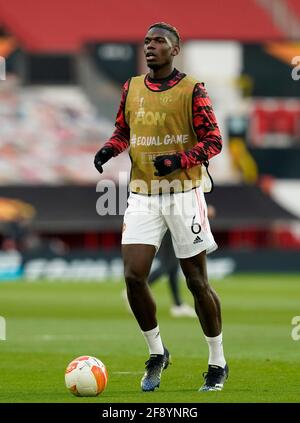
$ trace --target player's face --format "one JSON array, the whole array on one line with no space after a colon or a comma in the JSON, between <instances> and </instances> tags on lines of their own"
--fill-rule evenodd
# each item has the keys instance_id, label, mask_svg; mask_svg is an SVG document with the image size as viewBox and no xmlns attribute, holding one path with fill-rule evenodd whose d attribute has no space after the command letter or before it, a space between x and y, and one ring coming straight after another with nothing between
<instances>
[{"instance_id":1,"label":"player's face","mask_svg":"<svg viewBox=\"0 0 300 423\"><path fill-rule=\"evenodd\" d=\"M151 69L158 69L168 64L172 63L173 59L179 52L179 47L176 43L173 36L169 31L159 28L153 28L148 31L145 37L144 44L144 53L146 58L147 66Z\"/></svg>"}]
</instances>

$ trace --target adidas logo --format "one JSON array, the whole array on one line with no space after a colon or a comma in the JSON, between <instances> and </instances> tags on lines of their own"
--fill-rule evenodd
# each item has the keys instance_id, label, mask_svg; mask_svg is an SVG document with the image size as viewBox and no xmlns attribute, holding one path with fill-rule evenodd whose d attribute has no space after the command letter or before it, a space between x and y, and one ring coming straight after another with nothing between
<instances>
[{"instance_id":1,"label":"adidas logo","mask_svg":"<svg viewBox=\"0 0 300 423\"><path fill-rule=\"evenodd\" d=\"M203 241L198 235L193 242L193 244L197 244L198 243L203 242Z\"/></svg>"}]
</instances>

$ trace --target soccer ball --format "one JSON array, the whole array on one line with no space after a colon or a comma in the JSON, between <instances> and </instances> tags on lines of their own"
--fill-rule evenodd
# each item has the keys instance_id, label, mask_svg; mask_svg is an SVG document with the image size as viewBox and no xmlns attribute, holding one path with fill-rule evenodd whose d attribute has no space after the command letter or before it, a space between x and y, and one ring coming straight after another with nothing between
<instances>
[{"instance_id":1,"label":"soccer ball","mask_svg":"<svg viewBox=\"0 0 300 423\"><path fill-rule=\"evenodd\" d=\"M71 393L77 396L96 396L103 392L107 385L108 375L105 365L97 358L90 356L80 356L70 362L65 371L65 382L67 389L69 389Z\"/></svg>"}]
</instances>

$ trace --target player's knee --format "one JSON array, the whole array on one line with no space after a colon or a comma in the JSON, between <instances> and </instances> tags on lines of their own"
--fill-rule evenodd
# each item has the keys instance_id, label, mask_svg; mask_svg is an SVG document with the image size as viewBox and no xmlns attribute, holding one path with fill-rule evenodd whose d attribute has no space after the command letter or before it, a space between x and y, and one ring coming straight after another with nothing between
<instances>
[{"instance_id":1,"label":"player's knee","mask_svg":"<svg viewBox=\"0 0 300 423\"><path fill-rule=\"evenodd\" d=\"M129 289L135 289L141 287L146 283L146 279L145 275L141 274L141 273L130 270L130 271L125 272L125 278L126 284Z\"/></svg>"},{"instance_id":2,"label":"player's knee","mask_svg":"<svg viewBox=\"0 0 300 423\"><path fill-rule=\"evenodd\" d=\"M207 278L203 276L199 276L195 277L189 277L185 280L187 280L187 286L193 295L202 296L210 289Z\"/></svg>"}]
</instances>

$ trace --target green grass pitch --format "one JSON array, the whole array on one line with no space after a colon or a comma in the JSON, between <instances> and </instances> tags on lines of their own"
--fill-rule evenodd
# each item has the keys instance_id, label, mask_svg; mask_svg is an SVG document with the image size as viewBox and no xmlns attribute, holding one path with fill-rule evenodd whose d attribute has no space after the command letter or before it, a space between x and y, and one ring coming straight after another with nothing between
<instances>
[{"instance_id":1,"label":"green grass pitch","mask_svg":"<svg viewBox=\"0 0 300 423\"><path fill-rule=\"evenodd\" d=\"M202 372L207 370L207 347L197 319L185 318L173 318L169 316L170 298L166 281L158 282L153 288L158 307L158 315L162 336L172 355L173 364L163 373L160 389L150 393L141 393L140 383L148 353L144 340L134 319L127 310L121 297L122 283L108 282L104 283L14 282L0 283L0 314L6 318L8 340L0 342L0 402L87 402L110 403L142 402L146 403L165 402L183 403L204 402L299 402L300 342L292 339L292 318L300 314L300 275L233 275L221 281L211 282L221 298L223 313L224 348L230 369L230 377L222 392L198 393L198 389L202 382ZM109 379L106 391L97 398L76 398L66 390L64 383L64 371L69 361L80 355L93 355L101 359L108 369ZM182 282L183 295L191 305L192 298Z\"/></svg>"}]
</instances>

